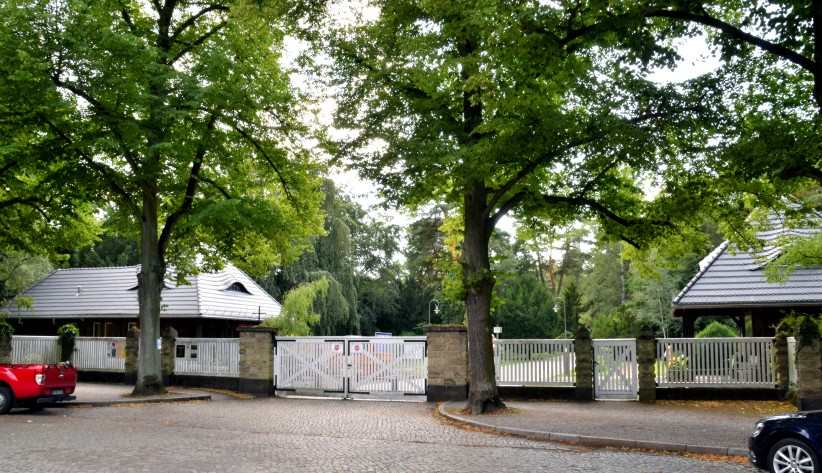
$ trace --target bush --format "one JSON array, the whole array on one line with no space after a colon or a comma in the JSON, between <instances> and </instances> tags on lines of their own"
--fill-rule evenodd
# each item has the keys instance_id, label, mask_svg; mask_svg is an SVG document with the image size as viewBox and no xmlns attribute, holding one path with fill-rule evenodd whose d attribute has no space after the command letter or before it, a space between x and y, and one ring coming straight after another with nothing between
<instances>
[{"instance_id":1,"label":"bush","mask_svg":"<svg viewBox=\"0 0 822 473\"><path fill-rule=\"evenodd\" d=\"M718 321L713 321L696 335L696 338L707 338L724 337L729 338L738 336L737 331L731 327Z\"/></svg>"},{"instance_id":2,"label":"bush","mask_svg":"<svg viewBox=\"0 0 822 473\"><path fill-rule=\"evenodd\" d=\"M66 324L58 328L57 332L61 349L61 355L60 360L64 362L71 361L75 346L75 340L78 335L79 337L79 330L77 326L73 324Z\"/></svg>"},{"instance_id":3,"label":"bush","mask_svg":"<svg viewBox=\"0 0 822 473\"><path fill-rule=\"evenodd\" d=\"M14 327L6 321L6 317L2 314L0 314L0 337L11 337L14 332Z\"/></svg>"}]
</instances>

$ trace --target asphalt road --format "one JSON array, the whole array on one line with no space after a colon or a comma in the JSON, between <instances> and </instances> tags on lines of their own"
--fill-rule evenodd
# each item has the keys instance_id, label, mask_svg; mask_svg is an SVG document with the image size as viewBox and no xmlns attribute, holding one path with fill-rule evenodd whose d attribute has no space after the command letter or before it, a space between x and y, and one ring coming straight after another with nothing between
<instances>
[{"instance_id":1,"label":"asphalt road","mask_svg":"<svg viewBox=\"0 0 822 473\"><path fill-rule=\"evenodd\" d=\"M753 468L722 462L710 462L675 456L607 450L593 450L463 430L447 424L434 416L432 405L415 403L280 399L149 405L130 407L51 409L38 413L19 411L0 418L0 472L271 472L607 472L612 473L663 472L753 472Z\"/></svg>"}]
</instances>

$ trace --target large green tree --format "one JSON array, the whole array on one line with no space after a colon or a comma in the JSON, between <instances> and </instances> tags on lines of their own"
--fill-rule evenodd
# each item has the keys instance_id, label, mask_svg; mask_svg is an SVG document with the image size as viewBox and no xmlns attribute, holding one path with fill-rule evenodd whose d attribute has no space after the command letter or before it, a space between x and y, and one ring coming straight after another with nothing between
<instances>
[{"instance_id":1,"label":"large green tree","mask_svg":"<svg viewBox=\"0 0 822 473\"><path fill-rule=\"evenodd\" d=\"M57 167L66 188L87 186L84 195L101 207L112 207L116 221L139 240L140 264L138 296L141 346L136 393L162 392L159 349L161 294L169 265L175 266L178 276L218 265L230 257L252 270L265 269L272 263L294 255L304 246L306 236L320 231L318 182L311 177L318 169L302 145L304 131L297 120L300 108L280 61L284 35L309 14L302 6L285 1L237 1L9 0L0 5L0 111L15 114L11 125L19 134L11 155L32 164L42 173Z\"/></svg>"},{"instance_id":2,"label":"large green tree","mask_svg":"<svg viewBox=\"0 0 822 473\"><path fill-rule=\"evenodd\" d=\"M642 71L651 64L668 64L675 54L657 45L652 34L609 21L615 13L639 15L636 2L540 2L375 0L380 13L373 21L336 28L332 43L340 92L337 125L350 131L340 149L366 176L380 182L386 195L400 203L418 205L432 200L448 202L459 207L464 235L461 244L462 287L468 322L470 373L469 405L477 414L500 404L495 381L489 322L494 276L490 268L489 241L499 219L508 214L537 215L561 225L578 218L596 219L609 232L637 245L668 230L668 215L686 213L681 201L701 198L694 185L685 192L695 168L682 165L680 151L705 139L698 131L705 106L695 106L674 87L660 87L642 78ZM653 201L643 199L635 178L652 176L661 191ZM695 133L685 139L685 129Z\"/></svg>"}]
</instances>

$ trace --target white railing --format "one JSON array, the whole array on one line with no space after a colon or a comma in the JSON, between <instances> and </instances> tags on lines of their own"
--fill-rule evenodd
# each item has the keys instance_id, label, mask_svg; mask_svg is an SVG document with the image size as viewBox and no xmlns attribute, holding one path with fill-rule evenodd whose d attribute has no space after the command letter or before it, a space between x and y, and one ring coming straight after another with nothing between
<instances>
[{"instance_id":1,"label":"white railing","mask_svg":"<svg viewBox=\"0 0 822 473\"><path fill-rule=\"evenodd\" d=\"M98 371L121 372L125 370L125 337L107 337L103 338L95 337L77 337L73 360L74 365L80 370L85 371Z\"/></svg>"},{"instance_id":2,"label":"white railing","mask_svg":"<svg viewBox=\"0 0 822 473\"><path fill-rule=\"evenodd\" d=\"M795 337L788 337L787 341L789 380L789 385L794 387L797 383L798 377L797 373L796 360L796 341Z\"/></svg>"},{"instance_id":3,"label":"white railing","mask_svg":"<svg viewBox=\"0 0 822 473\"><path fill-rule=\"evenodd\" d=\"M60 352L57 336L12 336L12 363L25 364L34 364L55 363L59 362Z\"/></svg>"},{"instance_id":4,"label":"white railing","mask_svg":"<svg viewBox=\"0 0 822 473\"><path fill-rule=\"evenodd\" d=\"M494 341L495 362L497 381L498 385L541 386L573 386L575 382L575 363L574 340L570 339L499 339Z\"/></svg>"},{"instance_id":5,"label":"white railing","mask_svg":"<svg viewBox=\"0 0 822 473\"><path fill-rule=\"evenodd\" d=\"M239 377L239 339L177 338L175 352L175 374L181 375Z\"/></svg>"},{"instance_id":6,"label":"white railing","mask_svg":"<svg viewBox=\"0 0 822 473\"><path fill-rule=\"evenodd\" d=\"M714 387L775 387L775 378L773 368L773 339L764 337L754 338L679 338L657 339L656 381L658 385L664 387L689 386Z\"/></svg>"}]
</instances>

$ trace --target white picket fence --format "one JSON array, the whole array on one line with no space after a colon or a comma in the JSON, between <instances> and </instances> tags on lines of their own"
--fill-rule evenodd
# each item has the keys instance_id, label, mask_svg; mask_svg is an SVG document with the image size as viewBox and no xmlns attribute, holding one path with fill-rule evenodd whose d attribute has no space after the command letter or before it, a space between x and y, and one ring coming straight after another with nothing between
<instances>
[{"instance_id":1,"label":"white picket fence","mask_svg":"<svg viewBox=\"0 0 822 473\"><path fill-rule=\"evenodd\" d=\"M495 362L497 382L500 385L537 386L573 386L575 382L575 363L574 340L570 339L499 339L494 341Z\"/></svg>"},{"instance_id":2,"label":"white picket fence","mask_svg":"<svg viewBox=\"0 0 822 473\"><path fill-rule=\"evenodd\" d=\"M85 337L77 337L73 359L73 363L79 370L86 371L96 371L123 372L125 369L125 337L107 337L103 338Z\"/></svg>"},{"instance_id":3,"label":"white picket fence","mask_svg":"<svg viewBox=\"0 0 822 473\"><path fill-rule=\"evenodd\" d=\"M238 377L239 373L240 346L238 338L219 339L197 338L177 338L175 352L175 374L184 375L205 376Z\"/></svg>"},{"instance_id":4,"label":"white picket fence","mask_svg":"<svg viewBox=\"0 0 822 473\"><path fill-rule=\"evenodd\" d=\"M656 381L659 387L687 387L691 386L710 387L775 387L775 379L773 367L773 339L765 337L751 337L747 338L679 338L657 339Z\"/></svg>"},{"instance_id":5,"label":"white picket fence","mask_svg":"<svg viewBox=\"0 0 822 473\"><path fill-rule=\"evenodd\" d=\"M12 336L12 363L27 364L35 364L56 363L59 361L60 353L57 341L59 337L53 336Z\"/></svg>"}]
</instances>

